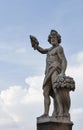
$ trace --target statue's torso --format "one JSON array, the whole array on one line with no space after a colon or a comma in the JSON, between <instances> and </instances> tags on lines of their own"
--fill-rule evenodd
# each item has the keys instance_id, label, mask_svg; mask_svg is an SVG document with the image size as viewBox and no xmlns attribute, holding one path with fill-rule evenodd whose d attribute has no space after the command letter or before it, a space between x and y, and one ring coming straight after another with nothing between
<instances>
[{"instance_id":1,"label":"statue's torso","mask_svg":"<svg viewBox=\"0 0 83 130\"><path fill-rule=\"evenodd\" d=\"M57 51L59 49L59 45L58 47L51 48L48 52L47 54L46 63L46 72L48 70L51 65L51 64L55 63L56 65L60 64L60 61Z\"/></svg>"}]
</instances>

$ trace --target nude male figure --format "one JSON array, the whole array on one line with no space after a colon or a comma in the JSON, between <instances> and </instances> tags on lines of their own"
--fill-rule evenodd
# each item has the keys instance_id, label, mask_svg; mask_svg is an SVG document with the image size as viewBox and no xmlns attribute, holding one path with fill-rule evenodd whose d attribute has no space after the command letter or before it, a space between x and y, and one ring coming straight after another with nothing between
<instances>
[{"instance_id":1,"label":"nude male figure","mask_svg":"<svg viewBox=\"0 0 83 130\"><path fill-rule=\"evenodd\" d=\"M53 116L57 115L58 114L62 114L62 109L63 109L59 100L59 99L57 95L57 90L54 88L56 88L55 83L56 78L58 77L58 78L65 75L65 71L67 66L67 62L65 57L63 48L60 45L61 41L61 37L56 30L51 30L50 35L48 37L48 42L53 46L47 49L44 49L39 46L39 44L38 40L34 37L36 39L32 40L31 38L32 45L33 43L32 47L36 50L43 54L47 54L46 63L45 78L44 77L43 87L44 103L44 115L43 113L42 117L46 117L49 116L50 100L50 96L52 96L54 101L54 109ZM32 37L33 36L29 37L32 38Z\"/></svg>"}]
</instances>

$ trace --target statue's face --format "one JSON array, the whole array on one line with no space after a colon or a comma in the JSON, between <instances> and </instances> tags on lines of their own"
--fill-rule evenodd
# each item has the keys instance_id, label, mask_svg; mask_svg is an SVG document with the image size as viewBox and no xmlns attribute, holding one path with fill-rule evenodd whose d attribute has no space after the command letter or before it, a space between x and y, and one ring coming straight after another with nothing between
<instances>
[{"instance_id":1,"label":"statue's face","mask_svg":"<svg viewBox=\"0 0 83 130\"><path fill-rule=\"evenodd\" d=\"M55 46L58 44L58 40L56 32L52 31L54 32L51 32L50 37L51 35L51 43L54 47Z\"/></svg>"}]
</instances>

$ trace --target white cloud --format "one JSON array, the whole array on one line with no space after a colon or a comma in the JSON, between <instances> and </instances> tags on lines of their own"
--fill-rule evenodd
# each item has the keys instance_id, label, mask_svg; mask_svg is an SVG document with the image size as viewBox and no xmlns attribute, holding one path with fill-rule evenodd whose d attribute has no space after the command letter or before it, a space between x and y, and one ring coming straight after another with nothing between
<instances>
[{"instance_id":1,"label":"white cloud","mask_svg":"<svg viewBox=\"0 0 83 130\"><path fill-rule=\"evenodd\" d=\"M3 101L0 96L0 129L5 129L6 130L6 127L10 128L12 125L15 126L19 125L14 121L14 120L7 110L4 103L3 102Z\"/></svg>"},{"instance_id":2,"label":"white cloud","mask_svg":"<svg viewBox=\"0 0 83 130\"><path fill-rule=\"evenodd\" d=\"M33 130L33 129L35 126L36 121L35 120L39 112L40 114L43 107L43 98L42 91L41 87L42 81L43 76L38 76L36 77L32 77L26 78L26 82L29 86L29 88L24 88L21 86L12 86L5 90L1 91L0 98L2 102L0 102L1 107L0 108L4 107L4 109L3 114L1 110L2 116L0 114L0 120L1 122L0 127L3 123L3 126L6 126L5 129L6 130L8 129L6 128L11 126L13 128L15 125L18 129L19 130L25 130L29 129ZM7 114L7 119L6 117ZM35 123L30 123L33 122ZM35 85L34 83L35 81ZM3 119L2 117L3 115Z\"/></svg>"},{"instance_id":3,"label":"white cloud","mask_svg":"<svg viewBox=\"0 0 83 130\"><path fill-rule=\"evenodd\" d=\"M31 89L32 90L35 92L37 91L37 92L41 90L42 88L43 80L44 76L34 76L33 78L31 77L26 78L25 81L30 87L29 89L29 93L31 90L31 93L32 93Z\"/></svg>"}]
</instances>

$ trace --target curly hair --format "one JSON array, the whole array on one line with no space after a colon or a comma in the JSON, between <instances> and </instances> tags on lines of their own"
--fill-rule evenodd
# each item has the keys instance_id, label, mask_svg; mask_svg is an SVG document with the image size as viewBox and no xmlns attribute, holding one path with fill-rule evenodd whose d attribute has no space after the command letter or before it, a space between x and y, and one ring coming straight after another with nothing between
<instances>
[{"instance_id":1,"label":"curly hair","mask_svg":"<svg viewBox=\"0 0 83 130\"><path fill-rule=\"evenodd\" d=\"M48 42L51 43L51 37L53 32L55 32L55 34L53 35L57 35L58 42L60 45L61 41L61 35L55 30L51 30L50 35L48 37Z\"/></svg>"}]
</instances>

